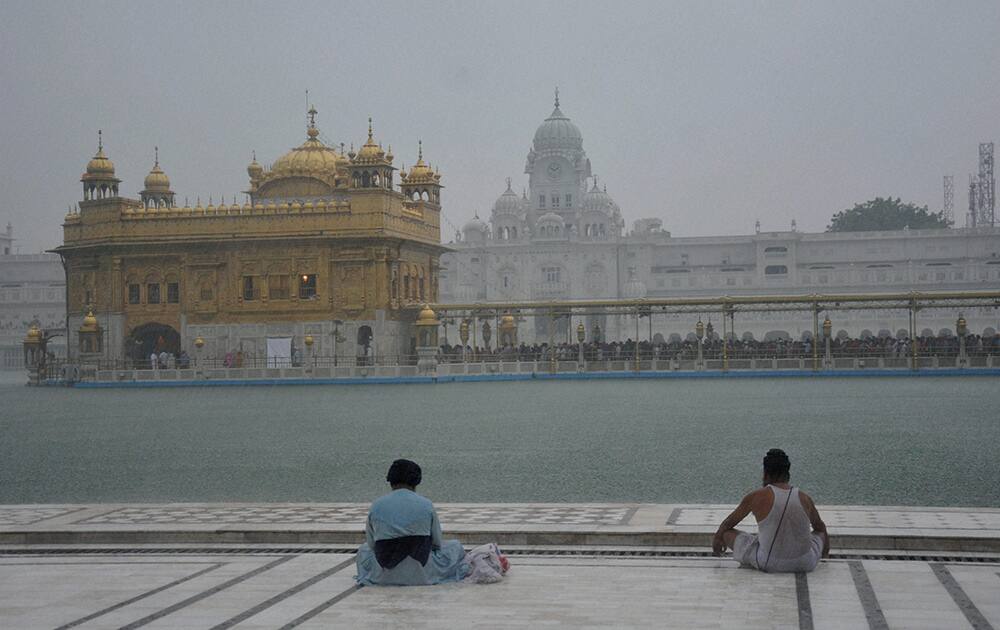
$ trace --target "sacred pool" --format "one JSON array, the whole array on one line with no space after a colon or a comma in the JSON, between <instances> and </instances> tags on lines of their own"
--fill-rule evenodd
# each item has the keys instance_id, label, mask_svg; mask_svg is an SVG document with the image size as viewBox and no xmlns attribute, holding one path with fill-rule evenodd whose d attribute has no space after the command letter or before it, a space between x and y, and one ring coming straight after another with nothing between
<instances>
[{"instance_id":1,"label":"sacred pool","mask_svg":"<svg viewBox=\"0 0 1000 630\"><path fill-rule=\"evenodd\" d=\"M824 504L853 505L988 506L1000 505L1000 391L993 376L769 378L487 382L425 384L89 389L24 387L23 373L4 373L0 389L4 409L0 419L1 503L216 502L366 502L383 492L386 464L398 457L412 458L425 467L423 492L438 502L588 502L733 503L758 480L761 453L778 446L791 454L793 479Z\"/></svg>"}]
</instances>

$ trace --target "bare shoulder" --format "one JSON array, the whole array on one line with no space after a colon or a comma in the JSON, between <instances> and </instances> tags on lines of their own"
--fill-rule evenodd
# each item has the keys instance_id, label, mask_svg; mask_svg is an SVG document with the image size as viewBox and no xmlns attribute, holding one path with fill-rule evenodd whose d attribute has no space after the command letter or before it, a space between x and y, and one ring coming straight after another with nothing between
<instances>
[{"instance_id":1,"label":"bare shoulder","mask_svg":"<svg viewBox=\"0 0 1000 630\"><path fill-rule=\"evenodd\" d=\"M814 509L815 507L814 501L812 499L807 493L799 489L799 498L804 508L809 509Z\"/></svg>"},{"instance_id":2,"label":"bare shoulder","mask_svg":"<svg viewBox=\"0 0 1000 630\"><path fill-rule=\"evenodd\" d=\"M754 490L745 495L743 502L756 506L761 504L761 501L767 501L773 496L768 487L763 487Z\"/></svg>"}]
</instances>

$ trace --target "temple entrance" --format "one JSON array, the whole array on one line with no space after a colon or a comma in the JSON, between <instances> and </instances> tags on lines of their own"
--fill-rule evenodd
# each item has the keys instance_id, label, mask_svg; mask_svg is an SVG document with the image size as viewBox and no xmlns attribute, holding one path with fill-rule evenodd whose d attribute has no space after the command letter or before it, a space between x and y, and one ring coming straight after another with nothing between
<instances>
[{"instance_id":1,"label":"temple entrance","mask_svg":"<svg viewBox=\"0 0 1000 630\"><path fill-rule=\"evenodd\" d=\"M133 329L127 340L126 354L134 361L136 366L149 367L149 358L152 353L166 352L175 356L179 355L181 349L179 333L175 329L168 325L153 322L141 325Z\"/></svg>"},{"instance_id":2,"label":"temple entrance","mask_svg":"<svg viewBox=\"0 0 1000 630\"><path fill-rule=\"evenodd\" d=\"M364 325L358 329L357 338L357 349L356 353L357 361L357 365L373 365L373 350L372 346L373 334L370 326Z\"/></svg>"}]
</instances>

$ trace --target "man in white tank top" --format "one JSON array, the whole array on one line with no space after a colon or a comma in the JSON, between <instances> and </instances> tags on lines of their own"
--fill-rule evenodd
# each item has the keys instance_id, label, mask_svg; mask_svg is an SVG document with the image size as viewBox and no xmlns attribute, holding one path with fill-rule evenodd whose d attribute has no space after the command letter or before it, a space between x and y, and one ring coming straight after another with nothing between
<instances>
[{"instance_id":1,"label":"man in white tank top","mask_svg":"<svg viewBox=\"0 0 1000 630\"><path fill-rule=\"evenodd\" d=\"M736 509L722 522L713 539L713 551L718 557L727 547L733 549L733 557L743 565L770 572L796 572L813 570L821 557L828 557L830 544L826 528L811 498L805 493L789 485L790 463L786 454L780 449L771 449L763 459L763 487L746 495ZM754 535L734 529L751 512L758 522L758 534Z\"/></svg>"}]
</instances>

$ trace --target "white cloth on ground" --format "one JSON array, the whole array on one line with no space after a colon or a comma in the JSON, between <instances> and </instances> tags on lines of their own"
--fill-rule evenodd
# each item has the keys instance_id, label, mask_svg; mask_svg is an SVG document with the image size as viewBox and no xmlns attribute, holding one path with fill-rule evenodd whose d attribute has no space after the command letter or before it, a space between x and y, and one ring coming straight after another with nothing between
<instances>
[{"instance_id":1,"label":"white cloth on ground","mask_svg":"<svg viewBox=\"0 0 1000 630\"><path fill-rule=\"evenodd\" d=\"M465 581L480 584L496 583L502 580L509 567L509 563L495 543L488 543L474 548L466 553L465 561L470 566L471 570Z\"/></svg>"}]
</instances>

